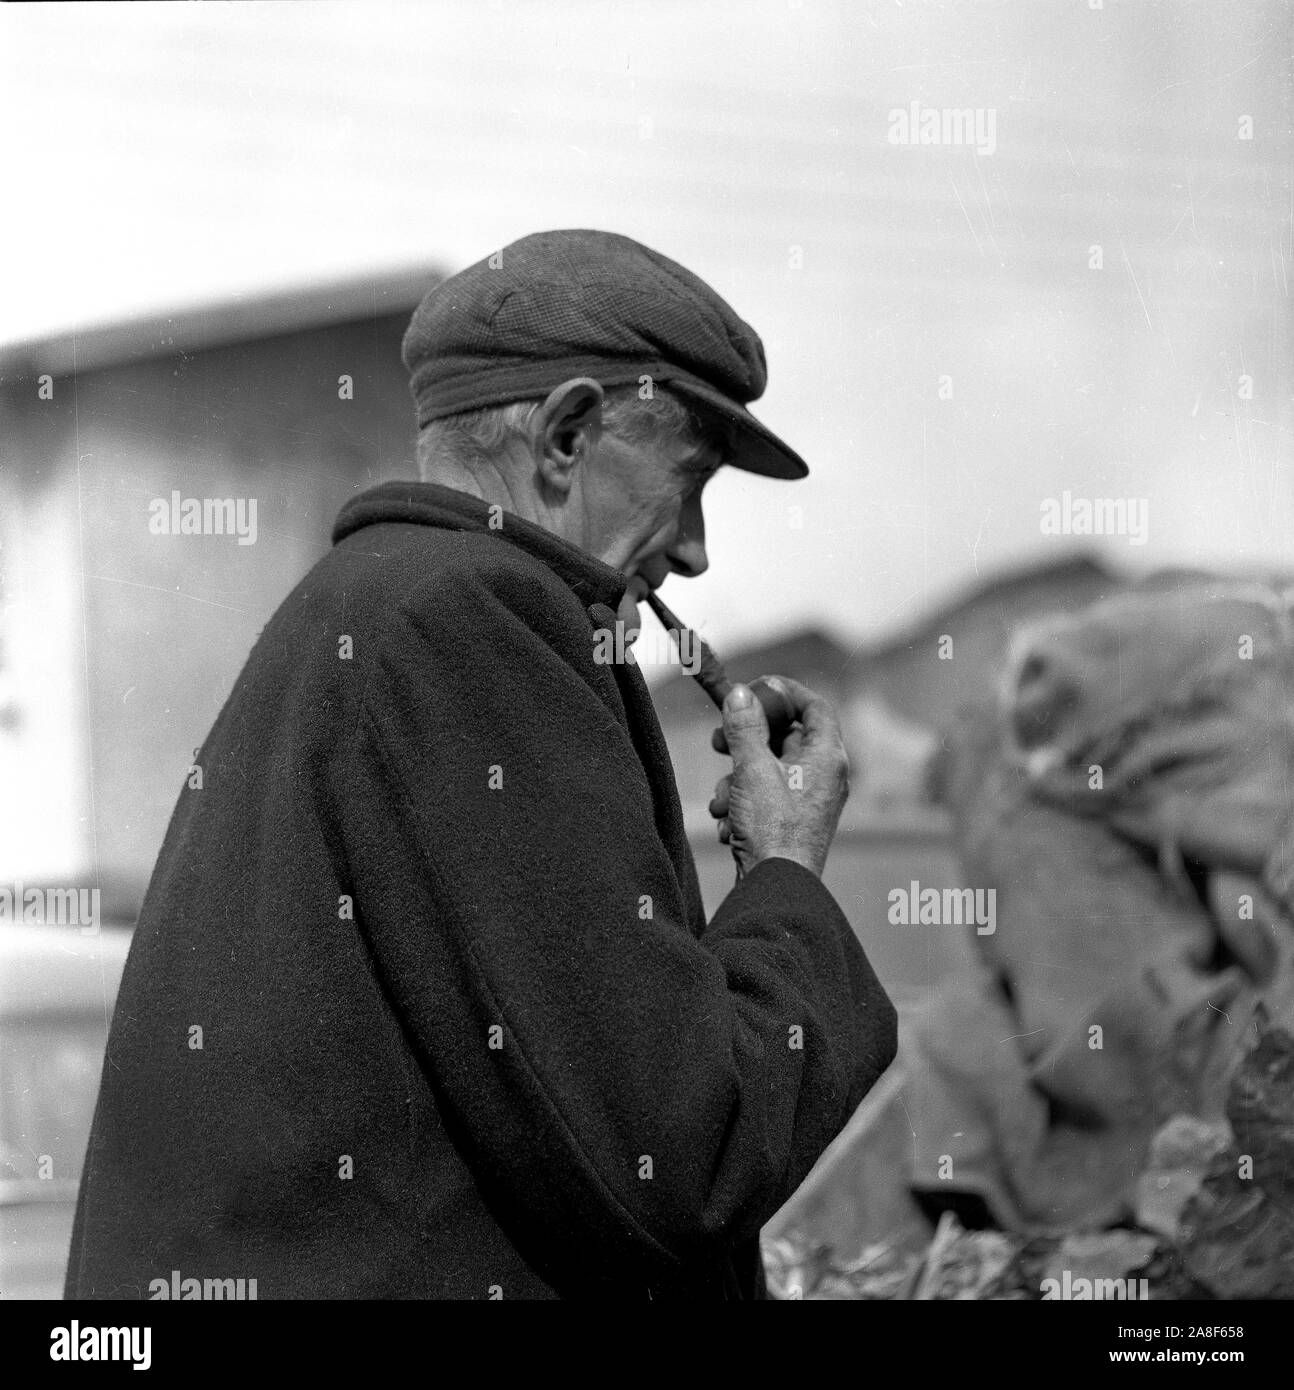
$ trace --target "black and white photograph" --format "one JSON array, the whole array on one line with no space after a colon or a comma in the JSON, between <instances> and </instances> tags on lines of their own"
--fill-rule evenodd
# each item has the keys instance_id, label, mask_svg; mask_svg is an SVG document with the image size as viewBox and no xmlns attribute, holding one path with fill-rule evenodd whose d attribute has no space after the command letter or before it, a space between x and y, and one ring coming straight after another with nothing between
<instances>
[{"instance_id":1,"label":"black and white photograph","mask_svg":"<svg viewBox=\"0 0 1294 1390\"><path fill-rule=\"evenodd\" d=\"M878 1302L851 1334L929 1370L966 1335L1011 1339L1041 1377L1123 1363L1260 1366L1281 1344L1277 1305L1294 1297L1294 13L1291 0L248 0L244 3L18 4L0 8L0 106L7 137L0 244L0 1287L6 1340L47 1375L80 1360L172 1375L215 1366L236 1327L322 1329L314 1354L388 1316L393 1338L455 1335L424 1302ZM921 1310L915 1304L1061 1302L1083 1309ZM170 1302L276 1305L171 1313Z\"/></svg>"}]
</instances>

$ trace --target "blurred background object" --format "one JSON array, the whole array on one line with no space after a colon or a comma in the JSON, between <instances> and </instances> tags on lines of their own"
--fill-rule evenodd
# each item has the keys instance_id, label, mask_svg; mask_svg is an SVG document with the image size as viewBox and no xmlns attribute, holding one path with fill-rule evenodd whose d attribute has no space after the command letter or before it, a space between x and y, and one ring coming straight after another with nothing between
<instances>
[{"instance_id":1,"label":"blurred background object","mask_svg":"<svg viewBox=\"0 0 1294 1390\"><path fill-rule=\"evenodd\" d=\"M27 343L0 356L0 415L5 463L0 479L0 548L9 726L0 730L0 776L12 791L0 813L0 880L91 880L108 893L110 910L127 917L137 907L184 777L265 620L330 543L332 521L348 497L390 475L411 449L410 403L398 347L412 308L438 275L429 269L143 320ZM174 533L188 499L244 499L248 536ZM40 377L52 379L52 399L40 396Z\"/></svg>"},{"instance_id":2,"label":"blurred background object","mask_svg":"<svg viewBox=\"0 0 1294 1390\"><path fill-rule=\"evenodd\" d=\"M0 932L0 1293L5 1298L61 1298L77 1190L97 1094L111 1013L130 939L129 926L107 926L94 935L83 935L64 926L42 924L6 925Z\"/></svg>"}]
</instances>

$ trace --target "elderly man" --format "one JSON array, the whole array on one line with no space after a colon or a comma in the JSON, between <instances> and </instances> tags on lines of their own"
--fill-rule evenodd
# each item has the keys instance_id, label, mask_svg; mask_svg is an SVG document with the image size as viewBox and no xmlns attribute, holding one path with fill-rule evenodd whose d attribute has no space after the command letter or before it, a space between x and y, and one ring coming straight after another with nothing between
<instances>
[{"instance_id":1,"label":"elderly man","mask_svg":"<svg viewBox=\"0 0 1294 1390\"><path fill-rule=\"evenodd\" d=\"M637 602L672 573L693 577L707 568L700 495L722 463L780 477L803 477L805 465L744 409L766 381L761 341L708 286L676 264L619 235L572 230L529 236L432 290L415 314L403 345L418 410L421 482L388 483L354 499L336 521L334 546L268 623L199 756L203 784L183 791L152 879L118 1001L78 1209L66 1288L71 1297L164 1297L208 1279L257 1279L257 1297L763 1297L757 1232L800 1181L895 1054L895 1013L820 875L848 787L837 719L820 697L785 681L799 720L778 762L759 703L740 685L730 695L715 745L734 760L710 807L742 870L737 885L707 923L663 739L639 670L598 659L600 631L637 621Z\"/></svg>"}]
</instances>

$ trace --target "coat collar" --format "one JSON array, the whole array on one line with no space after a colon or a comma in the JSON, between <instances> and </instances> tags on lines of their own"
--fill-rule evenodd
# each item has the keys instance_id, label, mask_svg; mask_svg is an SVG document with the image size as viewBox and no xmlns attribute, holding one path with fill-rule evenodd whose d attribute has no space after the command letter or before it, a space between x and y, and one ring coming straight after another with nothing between
<instances>
[{"instance_id":1,"label":"coat collar","mask_svg":"<svg viewBox=\"0 0 1294 1390\"><path fill-rule=\"evenodd\" d=\"M342 509L333 527L334 544L365 526L387 523L415 523L452 530L482 532L516 545L549 566L588 607L600 602L615 610L627 586L628 577L542 528L506 511L501 525L490 526L491 508L487 503L467 493L438 484L403 480L384 483L355 496Z\"/></svg>"}]
</instances>

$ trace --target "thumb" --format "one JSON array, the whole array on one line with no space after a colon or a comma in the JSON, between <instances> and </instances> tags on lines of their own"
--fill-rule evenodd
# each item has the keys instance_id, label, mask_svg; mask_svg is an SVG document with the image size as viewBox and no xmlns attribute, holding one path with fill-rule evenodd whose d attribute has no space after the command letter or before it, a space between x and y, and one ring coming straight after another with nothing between
<instances>
[{"instance_id":1,"label":"thumb","mask_svg":"<svg viewBox=\"0 0 1294 1390\"><path fill-rule=\"evenodd\" d=\"M767 750L769 737L768 722L762 705L748 685L736 683L725 698L722 711L724 731L731 755L737 761Z\"/></svg>"}]
</instances>

